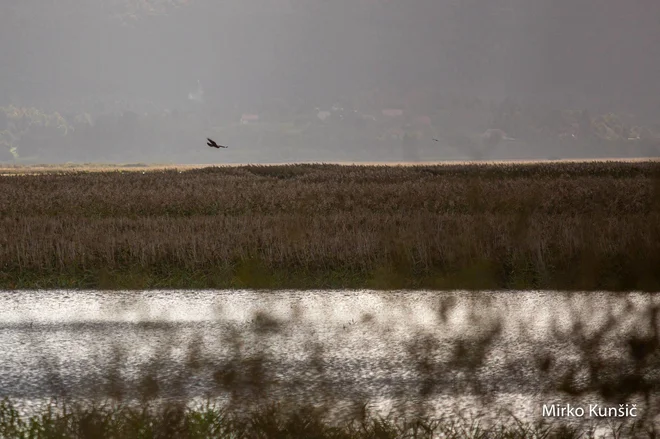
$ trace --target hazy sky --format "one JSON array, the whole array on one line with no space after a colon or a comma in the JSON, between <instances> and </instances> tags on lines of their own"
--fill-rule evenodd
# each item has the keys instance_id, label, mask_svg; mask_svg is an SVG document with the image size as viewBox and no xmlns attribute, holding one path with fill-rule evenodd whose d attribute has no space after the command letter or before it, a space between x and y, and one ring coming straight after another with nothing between
<instances>
[{"instance_id":1,"label":"hazy sky","mask_svg":"<svg viewBox=\"0 0 660 439\"><path fill-rule=\"evenodd\" d=\"M120 121L107 117L86 134L80 130L58 148L79 160L125 160L123 151L139 148L159 159L197 146L209 131L238 120L241 113L262 112L310 115L315 107L328 108L336 102L369 111L410 103L411 95L426 98L413 100L419 113L434 112L435 103L452 96L500 101L507 99L565 109L588 109L595 114L634 112L648 123L660 121L660 2L652 0L331 0L3 0L0 4L0 105L14 104L73 114L85 111L97 114L116 109L130 109L139 113L195 109L195 115L177 119L177 125L157 118L138 121L135 113ZM300 150L311 146L333 158L382 155L377 139L384 131L349 130L337 127L308 130L297 137L298 146L293 146L290 134L278 132L268 134L224 133L224 141L235 143L242 156L229 149L221 156L229 160L298 160ZM433 123L449 143L465 144L464 137L490 128L486 110L474 120L455 114ZM32 133L17 139L19 155L63 159L57 148L43 147L46 134ZM539 154L557 154L539 146ZM429 157L441 153L427 146ZM265 158L259 151L266 151L273 157ZM208 160L204 155L189 160Z\"/></svg>"},{"instance_id":2,"label":"hazy sky","mask_svg":"<svg viewBox=\"0 0 660 439\"><path fill-rule=\"evenodd\" d=\"M200 79L210 100L250 105L275 96L288 100L321 101L372 89L430 87L443 91L497 96L583 94L595 99L646 99L659 92L660 62L660 2L636 0L625 2L614 0L313 0L188 0L176 8L165 1L62 0L42 1L7 1L0 8L0 55L3 61L0 84L3 96L39 100L65 100L73 97L117 93L174 103L185 98ZM163 15L149 15L135 6L136 21L129 18L131 3L151 6ZM131 23L128 27L115 17L122 14Z\"/></svg>"}]
</instances>

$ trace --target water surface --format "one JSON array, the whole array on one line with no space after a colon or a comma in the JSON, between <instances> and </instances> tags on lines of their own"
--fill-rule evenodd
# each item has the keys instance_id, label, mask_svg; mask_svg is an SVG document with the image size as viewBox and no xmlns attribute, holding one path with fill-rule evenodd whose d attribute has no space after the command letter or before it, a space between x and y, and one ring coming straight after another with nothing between
<instances>
[{"instance_id":1,"label":"water surface","mask_svg":"<svg viewBox=\"0 0 660 439\"><path fill-rule=\"evenodd\" d=\"M589 388L589 365L584 353L618 369L633 368L628 342L631 336L648 333L651 309L660 304L654 295L631 293L488 292L260 291L206 291L0 291L0 345L3 351L0 367L0 395L27 401L41 401L52 396L139 398L147 394L162 398L218 398L223 401L280 400L366 402L381 410L430 410L439 415L466 409L493 414L500 410L528 420L540 416L542 403L614 404L635 401L641 403L641 394L607 400L592 388L571 396L561 388L568 372L573 388ZM655 364L645 365L644 374L658 376Z\"/></svg>"}]
</instances>

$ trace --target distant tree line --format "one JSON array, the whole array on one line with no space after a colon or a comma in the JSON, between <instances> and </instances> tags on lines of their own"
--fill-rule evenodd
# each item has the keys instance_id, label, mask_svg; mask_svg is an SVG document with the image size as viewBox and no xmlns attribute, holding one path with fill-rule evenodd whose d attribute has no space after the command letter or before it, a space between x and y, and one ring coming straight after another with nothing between
<instances>
[{"instance_id":1,"label":"distant tree line","mask_svg":"<svg viewBox=\"0 0 660 439\"><path fill-rule=\"evenodd\" d=\"M559 109L540 105L520 104L510 99L496 104L479 100L451 98L428 112L412 107L406 107L401 117L384 116L378 109L370 111L336 107L324 113L312 108L294 110L286 105L279 111L275 108L263 112L259 121L245 125L239 124L240 114L220 116L202 111L162 111L140 112L126 109L80 112L43 110L32 107L0 106L0 161L6 162L30 160L48 161L121 161L133 156L170 157L174 154L199 151L206 135L220 135L224 142L247 145L251 148L272 154L279 150L302 151L325 150L336 154L347 153L347 158L361 148L373 151L396 148L413 140L434 145L431 137L440 137L444 146L473 151L480 134L489 129L498 129L519 142L524 142L528 150L555 150L559 155L581 150L616 156L660 156L660 120L646 125L633 115L622 113L592 113L585 109ZM497 148L499 142L482 145L487 148ZM295 154L288 159L293 160L301 155Z\"/></svg>"}]
</instances>

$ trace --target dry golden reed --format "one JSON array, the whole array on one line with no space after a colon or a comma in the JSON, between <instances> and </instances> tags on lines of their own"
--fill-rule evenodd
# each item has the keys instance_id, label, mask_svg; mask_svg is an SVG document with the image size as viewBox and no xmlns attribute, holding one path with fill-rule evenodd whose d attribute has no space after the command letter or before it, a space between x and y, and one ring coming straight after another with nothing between
<instances>
[{"instance_id":1,"label":"dry golden reed","mask_svg":"<svg viewBox=\"0 0 660 439\"><path fill-rule=\"evenodd\" d=\"M65 173L0 177L0 284L4 287L241 287L504 288L619 289L659 290L660 268L660 163L578 163L394 167L380 166L305 165L213 167L184 171Z\"/></svg>"}]
</instances>

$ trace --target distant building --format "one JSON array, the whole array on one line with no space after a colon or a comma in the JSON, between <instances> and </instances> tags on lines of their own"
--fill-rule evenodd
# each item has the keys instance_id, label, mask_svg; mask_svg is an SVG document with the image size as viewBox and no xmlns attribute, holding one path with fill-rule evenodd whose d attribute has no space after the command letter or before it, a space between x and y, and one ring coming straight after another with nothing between
<instances>
[{"instance_id":1,"label":"distant building","mask_svg":"<svg viewBox=\"0 0 660 439\"><path fill-rule=\"evenodd\" d=\"M317 117L322 121L324 121L331 116L331 113L328 111L320 111L317 113Z\"/></svg>"},{"instance_id":2,"label":"distant building","mask_svg":"<svg viewBox=\"0 0 660 439\"><path fill-rule=\"evenodd\" d=\"M428 127L432 126L431 119L429 116L418 116L414 118L413 122L415 126L420 127Z\"/></svg>"},{"instance_id":3,"label":"distant building","mask_svg":"<svg viewBox=\"0 0 660 439\"><path fill-rule=\"evenodd\" d=\"M403 115L403 110L401 109L395 109L390 108L386 109L383 109L382 112L383 115L389 117L398 117Z\"/></svg>"},{"instance_id":4,"label":"distant building","mask_svg":"<svg viewBox=\"0 0 660 439\"><path fill-rule=\"evenodd\" d=\"M245 124L257 123L259 120L259 115L257 114L243 114L240 120L240 124L246 125Z\"/></svg>"},{"instance_id":5,"label":"distant building","mask_svg":"<svg viewBox=\"0 0 660 439\"><path fill-rule=\"evenodd\" d=\"M387 130L386 131L385 138L391 140L401 140L404 138L405 134L406 133L404 129L399 127L393 127Z\"/></svg>"},{"instance_id":6,"label":"distant building","mask_svg":"<svg viewBox=\"0 0 660 439\"><path fill-rule=\"evenodd\" d=\"M200 104L204 102L204 92L200 82L198 79L197 84L197 90L193 92L190 92L188 95L189 100L191 100Z\"/></svg>"}]
</instances>

